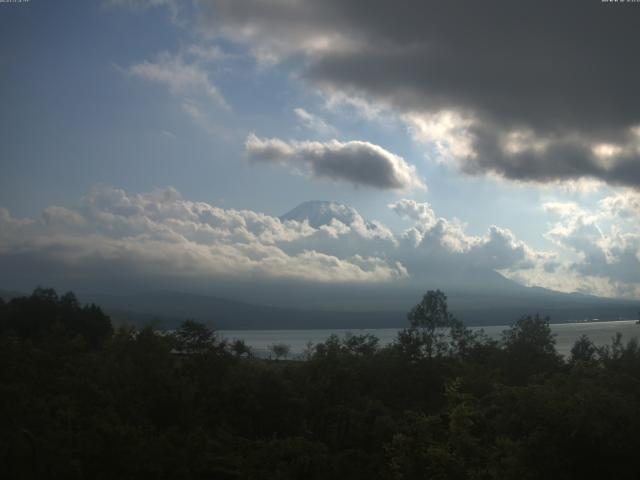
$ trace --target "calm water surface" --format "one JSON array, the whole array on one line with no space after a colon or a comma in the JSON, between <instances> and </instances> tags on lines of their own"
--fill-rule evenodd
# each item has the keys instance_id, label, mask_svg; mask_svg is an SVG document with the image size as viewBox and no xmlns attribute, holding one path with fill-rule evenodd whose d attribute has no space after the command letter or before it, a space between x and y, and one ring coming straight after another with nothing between
<instances>
[{"instance_id":1,"label":"calm water surface","mask_svg":"<svg viewBox=\"0 0 640 480\"><path fill-rule=\"evenodd\" d=\"M251 347L256 355L262 357L269 357L269 346L278 343L283 343L291 346L291 356L300 355L305 349L308 342L319 343L323 342L333 333L343 336L347 331L356 334L372 334L379 338L381 346L388 344L396 339L398 329L337 329L333 330L325 329L316 330L228 330L219 332L225 339L242 339ZM556 336L556 349L561 354L567 356L574 343L581 335L585 334L598 346L610 344L612 339L618 332L622 334L625 342L636 336L640 335L640 325L636 325L635 320L580 323L552 324L551 329ZM502 332L510 327L501 325L495 326L482 327L486 334L492 338L499 339ZM476 332L480 327L471 327Z\"/></svg>"}]
</instances>

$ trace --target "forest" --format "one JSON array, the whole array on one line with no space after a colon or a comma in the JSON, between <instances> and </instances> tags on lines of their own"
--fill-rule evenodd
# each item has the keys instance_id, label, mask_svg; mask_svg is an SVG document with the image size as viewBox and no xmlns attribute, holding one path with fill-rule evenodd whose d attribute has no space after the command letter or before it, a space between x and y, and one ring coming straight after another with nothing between
<instances>
[{"instance_id":1,"label":"forest","mask_svg":"<svg viewBox=\"0 0 640 480\"><path fill-rule=\"evenodd\" d=\"M375 336L350 334L308 347L304 360L256 359L245 343L220 338L209 325L186 319L175 332L157 332L152 328L116 327L97 305L81 305L71 292L60 296L52 289L38 288L29 296L0 301L0 477L8 479L328 479L533 479L638 478L640 459L640 347L636 339L613 338L610 346L596 347L586 336L577 341L567 359L557 354L547 318L531 315L516 319L499 341L471 332L448 311L445 294L431 290L409 311L407 324L393 344L381 348Z\"/></svg>"}]
</instances>

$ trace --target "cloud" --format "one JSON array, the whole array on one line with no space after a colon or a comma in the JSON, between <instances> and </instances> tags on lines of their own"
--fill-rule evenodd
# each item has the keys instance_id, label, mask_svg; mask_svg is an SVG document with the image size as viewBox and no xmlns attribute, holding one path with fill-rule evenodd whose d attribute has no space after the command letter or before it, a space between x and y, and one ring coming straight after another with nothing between
<instances>
[{"instance_id":1,"label":"cloud","mask_svg":"<svg viewBox=\"0 0 640 480\"><path fill-rule=\"evenodd\" d=\"M309 237L329 238L327 232L310 227L307 222L281 221L277 218L250 211L226 210L201 202L184 200L174 188L140 195L129 195L120 189L98 188L85 197L76 209L50 207L37 219L20 221L12 218L6 209L0 210L0 264L11 264L11 260L19 258L42 269L60 269L67 275L118 278L125 282L130 278L153 278L228 279L278 279L322 283L377 283L405 277L407 273L401 264L378 257L361 254L335 256L309 247L299 248L298 243Z\"/></svg>"},{"instance_id":2,"label":"cloud","mask_svg":"<svg viewBox=\"0 0 640 480\"><path fill-rule=\"evenodd\" d=\"M216 45L210 45L192 44L186 48L186 52L190 55L200 60L208 62L216 62L222 60L227 59L231 57L231 55L226 53L221 48Z\"/></svg>"},{"instance_id":3,"label":"cloud","mask_svg":"<svg viewBox=\"0 0 640 480\"><path fill-rule=\"evenodd\" d=\"M36 219L16 219L5 209L0 209L0 263L5 274L22 275L30 272L58 272L66 278L82 279L87 282L100 278L125 282L157 282L161 280L207 282L280 280L313 283L383 284L411 278L415 280L442 264L457 268L528 268L524 264L531 252L508 231L493 227L486 237L468 236L459 222L438 218L434 224L425 223L425 207L415 203L418 222L411 228L420 235L418 243L409 241L410 230L398 236L379 222L366 220L353 208L326 202L309 202L281 219L249 210L222 209L206 203L186 200L173 188L133 195L117 188L99 187L87 194L75 208L49 207ZM412 201L405 200L397 204L409 206Z\"/></svg>"},{"instance_id":4,"label":"cloud","mask_svg":"<svg viewBox=\"0 0 640 480\"><path fill-rule=\"evenodd\" d=\"M640 234L634 233L624 233L615 228L604 232L593 217L579 216L557 225L547 233L548 238L580 255L580 260L572 264L572 268L582 275L607 278L628 284L640 285Z\"/></svg>"},{"instance_id":5,"label":"cloud","mask_svg":"<svg viewBox=\"0 0 640 480\"><path fill-rule=\"evenodd\" d=\"M414 225L402 234L403 241L414 247L406 250L411 259L403 258L403 263L407 265L422 263L432 267L434 263L442 263L446 268L467 269L478 268L509 272L529 269L548 261L554 256L549 253L535 251L514 235L510 230L492 225L485 236L468 235L463 224L455 219L451 220L437 216L428 203L421 203L408 199L403 199L389 205L391 210L403 217L414 221ZM430 258L431 262L424 262L425 257Z\"/></svg>"},{"instance_id":6,"label":"cloud","mask_svg":"<svg viewBox=\"0 0 640 480\"><path fill-rule=\"evenodd\" d=\"M605 279L617 295L637 297L640 293L640 234L637 230L637 222L631 222L631 230L624 231L618 223L608 227L604 226L612 220L612 214L626 219L635 214L635 192L625 192L612 195L601 200L594 211L578 208L572 204L546 204L544 208L551 213L559 215L561 219L544 235L550 240L567 250L577 255L577 259L568 265L568 269L579 276Z\"/></svg>"},{"instance_id":7,"label":"cloud","mask_svg":"<svg viewBox=\"0 0 640 480\"><path fill-rule=\"evenodd\" d=\"M403 114L402 120L406 123L413 138L419 142L433 145L438 155L437 159L447 160L472 157L476 154L473 149L473 139L468 128L473 124L472 120L464 117L453 111L441 111L433 114L425 113L420 114L415 112Z\"/></svg>"},{"instance_id":8,"label":"cloud","mask_svg":"<svg viewBox=\"0 0 640 480\"><path fill-rule=\"evenodd\" d=\"M276 138L268 139L261 139L251 133L246 140L245 149L249 160L256 163L280 164L294 168L306 168L312 176L337 181L349 182L356 186L364 186L387 190L427 189L425 183L418 177L415 167L409 164L402 158L372 143L361 141L340 142L336 140L325 142L304 141L300 142L295 141L287 142Z\"/></svg>"},{"instance_id":9,"label":"cloud","mask_svg":"<svg viewBox=\"0 0 640 480\"><path fill-rule=\"evenodd\" d=\"M280 62L286 57L300 53L313 57L335 50L342 51L355 47L358 42L353 35L339 28L340 22L339 12L333 12L320 2L312 4L298 0L278 0L268 1L252 0L237 2L233 0L221 0L203 4L201 24L207 25L213 34L248 44L255 58L263 65L270 65ZM327 28L325 22L336 21L332 28Z\"/></svg>"},{"instance_id":10,"label":"cloud","mask_svg":"<svg viewBox=\"0 0 640 480\"><path fill-rule=\"evenodd\" d=\"M541 263L545 265L554 255L542 252L536 252L524 242L517 239L515 235L508 229L495 226L491 226L486 237L472 248L471 254L474 258L475 265L483 265L496 270L505 270L517 271L530 269Z\"/></svg>"},{"instance_id":11,"label":"cloud","mask_svg":"<svg viewBox=\"0 0 640 480\"><path fill-rule=\"evenodd\" d=\"M174 95L195 97L203 96L211 100L220 107L229 108L224 98L217 88L210 80L208 71L196 62L186 62L181 54L173 55L166 52L159 55L155 61L144 61L130 66L127 70L129 74L164 86Z\"/></svg>"},{"instance_id":12,"label":"cloud","mask_svg":"<svg viewBox=\"0 0 640 480\"><path fill-rule=\"evenodd\" d=\"M181 104L182 111L190 117L192 121L204 131L210 135L216 137L220 137L224 139L230 139L233 133L227 128L213 122L198 103L186 100Z\"/></svg>"},{"instance_id":13,"label":"cloud","mask_svg":"<svg viewBox=\"0 0 640 480\"><path fill-rule=\"evenodd\" d=\"M408 199L402 199L388 205L389 208L400 216L411 219L418 222L429 225L434 224L436 220L435 214L431 207L428 203L421 203Z\"/></svg>"},{"instance_id":14,"label":"cloud","mask_svg":"<svg viewBox=\"0 0 640 480\"><path fill-rule=\"evenodd\" d=\"M547 202L543 204L543 208L546 213L553 214L557 215L561 217L567 217L578 214L582 211L580 207L574 202Z\"/></svg>"},{"instance_id":15,"label":"cloud","mask_svg":"<svg viewBox=\"0 0 640 480\"><path fill-rule=\"evenodd\" d=\"M600 201L600 206L603 211L612 216L627 220L634 220L636 221L640 219L640 193L629 190L625 191L619 192L614 195L609 196Z\"/></svg>"},{"instance_id":16,"label":"cloud","mask_svg":"<svg viewBox=\"0 0 640 480\"><path fill-rule=\"evenodd\" d=\"M597 2L570 1L559 4L551 0L532 2L526 5L505 0L483 2L428 2L411 0L397 4L359 0L347 2L332 0L312 4L299 0L212 0L202 7L202 22L213 34L246 45L262 62L292 60L302 78L331 95L340 92L344 98L363 98L392 107L407 124L416 139L433 146L437 153L470 175L491 174L518 181L543 183L592 179L640 189L640 99L636 91L640 76L634 45L637 25L627 9Z\"/></svg>"},{"instance_id":17,"label":"cloud","mask_svg":"<svg viewBox=\"0 0 640 480\"><path fill-rule=\"evenodd\" d=\"M314 132L321 135L326 135L335 134L336 130L332 126L327 124L326 122L316 115L312 114L308 112L302 108L295 108L294 113L298 119L305 128Z\"/></svg>"},{"instance_id":18,"label":"cloud","mask_svg":"<svg viewBox=\"0 0 640 480\"><path fill-rule=\"evenodd\" d=\"M484 235L470 235L461 221L438 216L429 204L403 198L388 207L412 223L403 232L394 232L379 222L366 220L353 208L329 202L308 202L280 218L249 210L224 209L206 203L184 199L174 188L133 195L117 188L101 187L90 191L74 208L47 207L38 218L17 219L0 207L0 280L26 278L29 283L63 278L69 283L89 286L101 281L108 285L169 286L194 285L199 288L231 284L272 285L276 282L311 285L375 285L385 288L437 283L442 288L473 285L473 278L481 278L485 288L502 288L500 283L485 286L486 273L494 271L525 284L603 295L637 297L640 293L640 235L635 231L622 231L615 227L604 229L598 224L602 211L563 216L546 235L550 240L575 256L569 261L552 252L535 250L506 228L492 225Z\"/></svg>"},{"instance_id":19,"label":"cloud","mask_svg":"<svg viewBox=\"0 0 640 480\"><path fill-rule=\"evenodd\" d=\"M584 129L580 132L559 130L555 132L537 132L531 129L527 130L511 129L507 126L492 125L486 121L478 120L476 124L469 128L468 135L473 139L471 155L457 157L456 161L463 171L472 175L488 173L497 174L512 180L531 182L548 183L559 180L564 181L595 179L614 185L621 185L640 188L640 138L636 138L637 126L633 125L622 125L615 135L605 131ZM600 140L607 140L617 136L619 144L603 144Z\"/></svg>"}]
</instances>

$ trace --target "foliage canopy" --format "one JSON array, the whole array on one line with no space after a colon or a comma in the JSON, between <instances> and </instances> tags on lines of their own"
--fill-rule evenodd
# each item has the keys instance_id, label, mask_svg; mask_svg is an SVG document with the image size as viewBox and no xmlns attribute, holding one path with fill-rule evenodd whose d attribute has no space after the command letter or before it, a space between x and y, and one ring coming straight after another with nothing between
<instances>
[{"instance_id":1,"label":"foliage canopy","mask_svg":"<svg viewBox=\"0 0 640 480\"><path fill-rule=\"evenodd\" d=\"M532 316L522 318L497 342L471 333L449 313L443 292L429 291L409 314L409 325L392 345L382 347L373 335L332 336L325 342L308 348L307 361L289 361L281 351L277 361L255 359L243 342L226 342L207 326L189 319L172 335L124 327L115 330L97 306L81 306L73 294L58 295L51 289L37 289L31 296L0 303L0 475L4 478L37 478L324 479L328 478L407 479L509 479L638 478L640 439L640 347L637 341L624 342L618 337L607 348L596 348L586 337L578 340L567 362L557 355L547 319Z\"/></svg>"}]
</instances>

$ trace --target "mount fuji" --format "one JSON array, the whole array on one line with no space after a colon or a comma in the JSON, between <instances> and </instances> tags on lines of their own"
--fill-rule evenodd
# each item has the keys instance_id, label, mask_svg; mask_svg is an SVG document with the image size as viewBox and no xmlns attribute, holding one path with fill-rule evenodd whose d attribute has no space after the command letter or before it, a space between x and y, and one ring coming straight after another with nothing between
<instances>
[{"instance_id":1,"label":"mount fuji","mask_svg":"<svg viewBox=\"0 0 640 480\"><path fill-rule=\"evenodd\" d=\"M361 217L357 210L349 206L329 201L314 201L306 201L278 218L283 221L293 220L298 222L307 221L311 227L318 228L321 226L330 224L335 219L346 225L350 225L355 221Z\"/></svg>"}]
</instances>

